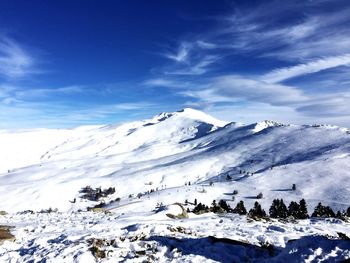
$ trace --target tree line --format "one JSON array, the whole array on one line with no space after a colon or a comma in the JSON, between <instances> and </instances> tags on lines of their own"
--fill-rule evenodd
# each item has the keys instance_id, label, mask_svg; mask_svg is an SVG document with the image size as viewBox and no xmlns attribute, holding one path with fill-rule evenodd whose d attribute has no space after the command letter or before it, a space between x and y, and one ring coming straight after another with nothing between
<instances>
[{"instance_id":1,"label":"tree line","mask_svg":"<svg viewBox=\"0 0 350 263\"><path fill-rule=\"evenodd\" d=\"M219 202L213 201L210 207L202 203L198 203L196 198L193 204L196 206L192 210L188 209L188 212L192 212L196 214L201 214L210 212L219 213L233 213L241 215L247 215L254 218L255 217L260 218L264 217L279 218L286 218L291 217L295 219L305 219L309 218L309 215L305 199L302 199L298 202L292 201L288 206L284 203L283 199L274 199L269 209L268 213L263 209L258 201L255 202L253 207L248 212L242 200L237 203L235 208L231 208L229 204L224 200L220 200ZM315 208L310 217L318 217L325 218L332 217L337 218L344 219L344 217L350 217L350 206L347 210L339 211L335 213L330 206L325 206L320 202Z\"/></svg>"}]
</instances>

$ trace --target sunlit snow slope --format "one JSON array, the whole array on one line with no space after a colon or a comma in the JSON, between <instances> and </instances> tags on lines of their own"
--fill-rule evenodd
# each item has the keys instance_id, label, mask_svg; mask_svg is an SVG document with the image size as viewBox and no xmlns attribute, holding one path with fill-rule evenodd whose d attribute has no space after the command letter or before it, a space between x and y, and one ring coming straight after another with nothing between
<instances>
[{"instance_id":1,"label":"sunlit snow slope","mask_svg":"<svg viewBox=\"0 0 350 263\"><path fill-rule=\"evenodd\" d=\"M210 202L215 198L224 198L235 189L240 190L236 198L244 200L249 206L260 191L265 195L261 201L266 208L274 198L279 197L289 200L297 200L304 196L311 205L321 201L338 209L348 207L350 203L350 130L333 126L308 126L284 125L272 121L268 121L247 125L219 121L199 111L191 109L185 109L178 112L161 114L151 119L118 125L96 126L87 126L69 130L58 130L4 131L0 132L0 195L4 201L0 203L0 210L17 211L30 209L39 210L51 207L66 210L84 208L89 204L85 202L72 203L68 200L79 199L79 190L86 185L108 187L112 186L117 188L113 198L119 197L123 200L131 194L135 196L139 193L158 188L156 199L142 200L135 205L135 209L147 209L155 204L151 202L161 201L168 203L197 198ZM191 181L193 192L182 186ZM290 191L292 184L297 184L297 191ZM205 196L199 188L207 190ZM214 182L213 186L209 187L209 182Z\"/></svg>"}]
</instances>

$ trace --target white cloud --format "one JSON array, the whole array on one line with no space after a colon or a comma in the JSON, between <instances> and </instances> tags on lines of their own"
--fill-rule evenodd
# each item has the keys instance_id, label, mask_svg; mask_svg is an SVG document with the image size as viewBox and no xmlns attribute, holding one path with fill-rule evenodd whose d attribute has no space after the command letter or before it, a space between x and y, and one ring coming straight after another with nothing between
<instances>
[{"instance_id":1,"label":"white cloud","mask_svg":"<svg viewBox=\"0 0 350 263\"><path fill-rule=\"evenodd\" d=\"M203 49L213 49L218 48L218 45L217 45L213 43L201 40L197 40L196 42L198 46L199 47Z\"/></svg>"},{"instance_id":2,"label":"white cloud","mask_svg":"<svg viewBox=\"0 0 350 263\"><path fill-rule=\"evenodd\" d=\"M82 86L77 86L73 85L73 86L62 87L58 88L28 88L18 87L16 91L14 93L16 97L20 99L24 99L33 98L38 99L43 97L47 97L61 95L69 95L79 93L83 93L84 91L84 87Z\"/></svg>"},{"instance_id":3,"label":"white cloud","mask_svg":"<svg viewBox=\"0 0 350 263\"><path fill-rule=\"evenodd\" d=\"M347 54L339 56L331 57L327 57L322 59L318 59L307 63L289 67L285 68L277 69L262 76L261 79L267 82L275 83L291 78L307 74L314 73L324 70L341 66L350 66L350 54Z\"/></svg>"},{"instance_id":4,"label":"white cloud","mask_svg":"<svg viewBox=\"0 0 350 263\"><path fill-rule=\"evenodd\" d=\"M92 124L106 124L121 120L130 119L133 113L138 113L157 108L160 105L148 102L130 102L111 104L93 106L89 104L79 105L68 105L64 103L13 101L8 101L9 103L4 102L0 104L0 129L13 129L34 127L32 128L49 127L57 128L60 127L75 127L79 125Z\"/></svg>"},{"instance_id":5,"label":"white cloud","mask_svg":"<svg viewBox=\"0 0 350 263\"><path fill-rule=\"evenodd\" d=\"M194 97L204 101L215 102L224 102L240 100L261 102L270 104L271 105L290 105L295 103L299 103L307 99L303 94L303 92L293 87L287 86L285 85L269 83L253 79L244 78L240 76L232 75L227 76L223 76L212 79L206 89L195 90L182 94Z\"/></svg>"},{"instance_id":6,"label":"white cloud","mask_svg":"<svg viewBox=\"0 0 350 263\"><path fill-rule=\"evenodd\" d=\"M308 103L303 104L296 108L297 111L310 116L334 117L346 116L350 119L350 92L338 92L332 94L322 95L318 95L311 97Z\"/></svg>"},{"instance_id":7,"label":"white cloud","mask_svg":"<svg viewBox=\"0 0 350 263\"><path fill-rule=\"evenodd\" d=\"M149 79L143 82L142 84L148 86L158 87L177 88L184 87L188 86L188 83L180 81L168 79L162 78L155 78L153 79Z\"/></svg>"},{"instance_id":8,"label":"white cloud","mask_svg":"<svg viewBox=\"0 0 350 263\"><path fill-rule=\"evenodd\" d=\"M186 61L188 58L190 50L190 48L189 44L183 43L181 43L177 52L175 53L165 53L164 56L169 59L178 62L186 62Z\"/></svg>"},{"instance_id":9,"label":"white cloud","mask_svg":"<svg viewBox=\"0 0 350 263\"><path fill-rule=\"evenodd\" d=\"M33 57L25 50L18 44L16 42L5 37L0 37L0 75L10 78L15 78L22 77L38 72L34 67L35 65Z\"/></svg>"},{"instance_id":10,"label":"white cloud","mask_svg":"<svg viewBox=\"0 0 350 263\"><path fill-rule=\"evenodd\" d=\"M208 72L210 66L220 59L220 57L218 56L210 55L206 55L196 60L198 61L189 63L188 65L178 68L176 67L169 70L164 71L164 74L169 75L200 75L204 74Z\"/></svg>"}]
</instances>

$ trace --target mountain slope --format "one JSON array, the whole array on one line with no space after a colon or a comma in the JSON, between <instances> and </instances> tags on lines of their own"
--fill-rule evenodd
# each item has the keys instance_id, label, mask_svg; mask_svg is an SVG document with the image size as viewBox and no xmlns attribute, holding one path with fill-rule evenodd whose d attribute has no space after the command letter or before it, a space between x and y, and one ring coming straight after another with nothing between
<instances>
[{"instance_id":1,"label":"mountain slope","mask_svg":"<svg viewBox=\"0 0 350 263\"><path fill-rule=\"evenodd\" d=\"M331 126L309 126L285 125L270 121L266 121L248 125L221 122L202 112L190 109L186 109L175 113L163 113L151 119L118 125L83 127L70 130L45 130L13 133L7 132L0 133L2 165L0 176L0 195L7 200L0 204L0 210L17 211L30 209L39 210L51 207L61 210L84 209L93 203L80 198L79 190L86 185L107 188L113 186L117 191L110 198L120 197L124 203L135 203L132 208L141 211L150 211L158 201L168 204L178 201L201 199L209 204L213 199L230 198L227 194L236 188L239 192L236 200L243 199L250 207L259 191L265 195L261 202L266 209L275 197L294 200L304 197L312 206L320 200L340 210L350 205L350 135L347 129ZM153 189L158 191L149 195L153 198L128 198L131 194L135 196ZM298 186L296 191L289 190L294 182ZM74 204L68 201L75 199L79 200ZM191 186L183 186L191 181ZM214 186L209 186L209 182L214 182ZM207 194L203 195L203 188Z\"/></svg>"}]
</instances>

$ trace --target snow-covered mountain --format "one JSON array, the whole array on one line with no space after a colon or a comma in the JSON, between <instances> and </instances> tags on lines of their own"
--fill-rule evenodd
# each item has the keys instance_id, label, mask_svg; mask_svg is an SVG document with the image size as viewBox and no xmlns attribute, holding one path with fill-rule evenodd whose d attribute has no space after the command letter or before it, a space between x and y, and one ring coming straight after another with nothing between
<instances>
[{"instance_id":1,"label":"snow-covered mountain","mask_svg":"<svg viewBox=\"0 0 350 263\"><path fill-rule=\"evenodd\" d=\"M79 197L79 190L86 185L116 188L116 196L123 198L157 188L174 188L181 193L186 182L198 185L214 182L216 186L207 191L211 194L201 197L197 192L189 193L182 193L175 197L165 198L164 202L198 198L207 198L209 202L216 198L222 198L233 189L239 190L239 198L250 204L254 201L251 197L260 192L264 195L263 204L269 205L274 198L282 197L288 200L298 199L302 197L314 204L321 201L338 209L346 208L350 203L350 132L346 129L333 126L309 125L302 126L281 124L271 121L264 121L248 125L220 121L202 112L190 109L172 113L162 113L151 119L116 125L79 127L71 130L37 130L10 132L6 131L0 132L0 195L7 200L0 203L0 210L19 211L28 209L39 210L51 207L64 211L84 207L86 203L73 204L68 201ZM297 191L289 191L293 183L297 185Z\"/></svg>"},{"instance_id":2,"label":"snow-covered mountain","mask_svg":"<svg viewBox=\"0 0 350 263\"><path fill-rule=\"evenodd\" d=\"M345 128L323 125L286 125L271 121L265 121L247 125L220 121L202 112L190 109L172 113L162 113L151 119L116 125L79 127L74 129L5 131L0 131L0 262L9 262L160 262L330 262L350 259L349 223L339 219L269 220L257 221L233 213L223 214L207 213L200 215L189 213L187 219L176 219L168 216L184 213L183 207L193 208L195 199L209 206L213 200L225 200L232 208L242 199L249 210L260 192L264 196L258 200L267 212L273 199L282 198L288 203L305 197L310 214L318 202L331 206L334 210L345 209L350 206L350 131ZM95 192L97 187L111 190L104 200L104 211L86 212L87 208L102 203L83 197L87 190ZM2 243L2 239L14 240L8 230L14 234L15 241ZM47 213L49 208L58 209L57 213ZM293 183L297 189L292 190Z\"/></svg>"}]
</instances>

